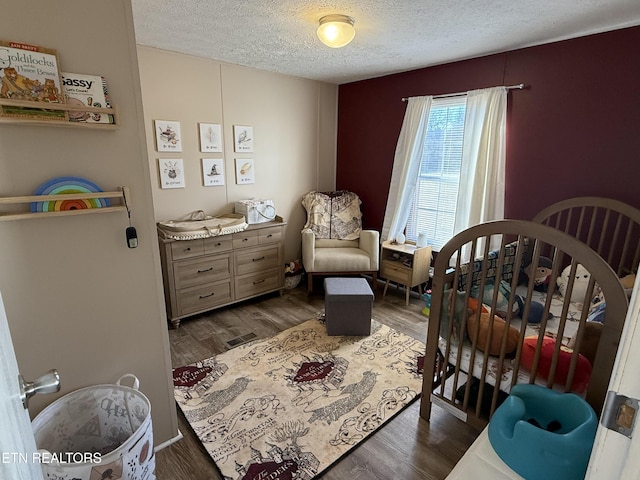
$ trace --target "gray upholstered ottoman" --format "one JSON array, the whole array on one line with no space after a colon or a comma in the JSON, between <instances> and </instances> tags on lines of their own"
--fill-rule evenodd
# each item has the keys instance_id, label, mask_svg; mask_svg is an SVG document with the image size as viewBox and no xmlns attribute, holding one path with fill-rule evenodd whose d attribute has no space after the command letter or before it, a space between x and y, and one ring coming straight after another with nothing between
<instances>
[{"instance_id":1,"label":"gray upholstered ottoman","mask_svg":"<svg viewBox=\"0 0 640 480\"><path fill-rule=\"evenodd\" d=\"M372 304L374 297L373 293L367 281L363 278L344 278L333 277L324 279L325 297L325 314L326 326L328 335L369 335L371 330L371 320Z\"/></svg>"}]
</instances>

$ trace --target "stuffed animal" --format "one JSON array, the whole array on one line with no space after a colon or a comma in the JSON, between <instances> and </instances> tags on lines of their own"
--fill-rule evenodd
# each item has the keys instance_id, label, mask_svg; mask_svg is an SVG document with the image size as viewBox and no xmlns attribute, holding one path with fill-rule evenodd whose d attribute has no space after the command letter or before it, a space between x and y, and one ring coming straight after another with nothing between
<instances>
[{"instance_id":1,"label":"stuffed animal","mask_svg":"<svg viewBox=\"0 0 640 480\"><path fill-rule=\"evenodd\" d=\"M507 315L508 303L511 292L510 285L503 280L500 283L494 312L499 316L505 318ZM544 306L539 302L532 300L530 305L527 322L531 324L538 324L542 321L544 310ZM513 305L512 312L516 317L523 318L524 310L525 298L515 294ZM484 288L482 303L489 306L493 300L494 290L493 284L489 284ZM478 293L478 287L473 287L471 293L472 297L477 297ZM552 319L553 315L548 311L548 319ZM485 310L488 312L488 308Z\"/></svg>"},{"instance_id":2,"label":"stuffed animal","mask_svg":"<svg viewBox=\"0 0 640 480\"><path fill-rule=\"evenodd\" d=\"M630 299L634 286L635 282L636 276L635 274L631 273L620 279L620 281L623 287L624 288L628 298Z\"/></svg>"},{"instance_id":3,"label":"stuffed animal","mask_svg":"<svg viewBox=\"0 0 640 480\"><path fill-rule=\"evenodd\" d=\"M583 265L577 264L575 273L575 277L571 294L570 301L576 303L585 303L585 299L591 275ZM565 297L568 288L571 265L568 265L563 271L557 281L558 287L561 294Z\"/></svg>"},{"instance_id":4,"label":"stuffed animal","mask_svg":"<svg viewBox=\"0 0 640 480\"><path fill-rule=\"evenodd\" d=\"M506 323L503 319L496 315L491 319L490 313L480 311L480 315L469 311L469 316L467 322L467 331L471 340L475 341L477 332L477 348L490 355L496 356L500 354L503 336L505 333L505 328L508 328L505 354L508 355L514 352L518 346L519 330L512 326L507 327ZM487 345L490 330L492 332L490 341Z\"/></svg>"},{"instance_id":5,"label":"stuffed animal","mask_svg":"<svg viewBox=\"0 0 640 480\"><path fill-rule=\"evenodd\" d=\"M625 289L633 289L635 283L636 275L632 273L625 276L620 279L621 284L622 284Z\"/></svg>"},{"instance_id":6,"label":"stuffed animal","mask_svg":"<svg viewBox=\"0 0 640 480\"><path fill-rule=\"evenodd\" d=\"M298 275L302 269L302 265L299 259L298 260L292 261L285 263L285 275L289 275L290 276L294 275Z\"/></svg>"},{"instance_id":7,"label":"stuffed animal","mask_svg":"<svg viewBox=\"0 0 640 480\"><path fill-rule=\"evenodd\" d=\"M584 392L589 382L592 371L592 365L585 355L579 354L577 360L571 390L580 393ZM551 371L553 354L556 348L556 340L545 336L542 340L539 362L537 368L537 376L547 380ZM554 378L554 384L564 385L566 383L571 363L573 350L561 344L559 352ZM522 348L521 365L528 370L532 369L536 350L539 339L536 337L525 337Z\"/></svg>"},{"instance_id":8,"label":"stuffed animal","mask_svg":"<svg viewBox=\"0 0 640 480\"><path fill-rule=\"evenodd\" d=\"M595 321L587 321L585 325L579 352L582 355L593 365L595 361L596 354L603 327L603 324ZM569 342L568 347L575 350L576 337L573 337Z\"/></svg>"},{"instance_id":9,"label":"stuffed animal","mask_svg":"<svg viewBox=\"0 0 640 480\"><path fill-rule=\"evenodd\" d=\"M446 289L443 295L440 316L440 326L439 330L441 338L449 338L449 329L452 328L453 338L456 340L460 340L461 325L464 320L466 312L464 301L467 292L463 292L451 289ZM453 320L451 317L450 313L452 305L453 301L455 304L453 308Z\"/></svg>"},{"instance_id":10,"label":"stuffed animal","mask_svg":"<svg viewBox=\"0 0 640 480\"><path fill-rule=\"evenodd\" d=\"M494 312L501 317L507 317L508 303L511 292L510 285L502 279L498 285L498 290ZM482 304L488 306L492 305L494 293L494 283L487 283L484 288L482 298ZM479 296L479 286L474 286L471 290L471 297L477 299ZM512 309L516 309L515 303ZM486 312L490 311L487 307Z\"/></svg>"},{"instance_id":11,"label":"stuffed animal","mask_svg":"<svg viewBox=\"0 0 640 480\"><path fill-rule=\"evenodd\" d=\"M539 302L532 300L530 304L529 310L527 318L527 323L532 324L538 324L542 321L544 314L544 306ZM516 311L516 315L524 320L524 309L526 298L516 294L515 299L518 306ZM552 312L547 312L547 319L549 320L554 318Z\"/></svg>"},{"instance_id":12,"label":"stuffed animal","mask_svg":"<svg viewBox=\"0 0 640 480\"><path fill-rule=\"evenodd\" d=\"M523 269L524 278L521 278L521 283L527 283L529 279L533 276L534 280L534 290L539 291L546 292L548 288L549 278L552 272L552 262L548 257L540 256L537 264L534 268L532 262Z\"/></svg>"}]
</instances>

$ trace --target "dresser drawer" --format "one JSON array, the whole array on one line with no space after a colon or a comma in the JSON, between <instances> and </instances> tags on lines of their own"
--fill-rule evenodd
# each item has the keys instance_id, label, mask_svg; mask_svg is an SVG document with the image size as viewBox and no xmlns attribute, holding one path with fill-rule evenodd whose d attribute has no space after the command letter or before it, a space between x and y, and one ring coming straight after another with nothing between
<instances>
[{"instance_id":1,"label":"dresser drawer","mask_svg":"<svg viewBox=\"0 0 640 480\"><path fill-rule=\"evenodd\" d=\"M236 277L235 282L235 290L237 299L253 296L264 292L276 290L282 287L280 279L281 272L278 266L265 271L255 274L240 276Z\"/></svg>"},{"instance_id":2,"label":"dresser drawer","mask_svg":"<svg viewBox=\"0 0 640 480\"><path fill-rule=\"evenodd\" d=\"M234 249L258 245L258 230L247 231L249 230L233 234L233 247Z\"/></svg>"},{"instance_id":3,"label":"dresser drawer","mask_svg":"<svg viewBox=\"0 0 640 480\"><path fill-rule=\"evenodd\" d=\"M282 236L283 228L279 226L277 227L271 227L258 230L258 244L264 244L278 242L282 241Z\"/></svg>"},{"instance_id":4,"label":"dresser drawer","mask_svg":"<svg viewBox=\"0 0 640 480\"><path fill-rule=\"evenodd\" d=\"M383 260L381 267L380 276L389 280L399 282L402 284L407 285L411 281L412 273L412 269L403 265L399 262L395 261Z\"/></svg>"},{"instance_id":5,"label":"dresser drawer","mask_svg":"<svg viewBox=\"0 0 640 480\"><path fill-rule=\"evenodd\" d=\"M232 294L231 281L227 280L218 282L180 290L177 294L177 299L178 315L181 316L206 310L218 305L230 302L232 301Z\"/></svg>"},{"instance_id":6,"label":"dresser drawer","mask_svg":"<svg viewBox=\"0 0 640 480\"><path fill-rule=\"evenodd\" d=\"M174 261L176 260L198 256L204 255L204 244L202 239L195 239L197 240L180 241L176 241L171 244L171 254Z\"/></svg>"},{"instance_id":7,"label":"dresser drawer","mask_svg":"<svg viewBox=\"0 0 640 480\"><path fill-rule=\"evenodd\" d=\"M211 257L207 257L189 260L182 260L173 264L174 276L176 288L179 289L212 282L223 279L229 279L231 272L231 260L230 254L224 254Z\"/></svg>"},{"instance_id":8,"label":"dresser drawer","mask_svg":"<svg viewBox=\"0 0 640 480\"><path fill-rule=\"evenodd\" d=\"M253 249L245 250L234 252L235 256L235 271L236 275L241 275L256 272L273 267L279 267L279 250L278 246L272 246L268 247L260 247Z\"/></svg>"},{"instance_id":9,"label":"dresser drawer","mask_svg":"<svg viewBox=\"0 0 640 480\"><path fill-rule=\"evenodd\" d=\"M231 251L233 247L232 236L230 235L223 235L225 236L214 237L210 237L203 240L204 246L204 254L206 255Z\"/></svg>"}]
</instances>

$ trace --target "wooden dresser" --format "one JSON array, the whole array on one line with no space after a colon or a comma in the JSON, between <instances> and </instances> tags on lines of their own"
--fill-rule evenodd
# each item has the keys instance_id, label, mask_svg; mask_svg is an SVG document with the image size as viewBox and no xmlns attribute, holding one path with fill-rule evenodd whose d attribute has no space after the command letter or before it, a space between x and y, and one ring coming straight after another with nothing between
<instances>
[{"instance_id":1,"label":"wooden dresser","mask_svg":"<svg viewBox=\"0 0 640 480\"><path fill-rule=\"evenodd\" d=\"M283 256L284 228L286 224L279 216L275 221L251 225L242 232L200 239L180 241L169 239L159 238L167 315L173 326L178 327L182 318L200 313L263 294L279 290L284 287L284 261Z\"/></svg>"}]
</instances>

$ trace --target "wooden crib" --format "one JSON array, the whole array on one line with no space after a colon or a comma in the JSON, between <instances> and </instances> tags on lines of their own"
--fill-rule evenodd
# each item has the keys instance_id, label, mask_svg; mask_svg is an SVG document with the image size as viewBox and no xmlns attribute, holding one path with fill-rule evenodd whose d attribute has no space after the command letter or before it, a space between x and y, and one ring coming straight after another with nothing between
<instances>
[{"instance_id":1,"label":"wooden crib","mask_svg":"<svg viewBox=\"0 0 640 480\"><path fill-rule=\"evenodd\" d=\"M533 221L554 227L584 242L607 261L620 278L628 274L635 274L640 260L640 210L620 201L601 197L577 197L558 202L542 210L534 217Z\"/></svg>"},{"instance_id":2,"label":"wooden crib","mask_svg":"<svg viewBox=\"0 0 640 480\"><path fill-rule=\"evenodd\" d=\"M583 214L576 213L576 205L557 205L536 216L536 222L513 220L490 222L472 227L455 236L440 251L435 261L420 413L423 418L429 420L432 403L439 405L463 420L479 428L483 427L515 383L536 383L562 391L575 391L584 396L597 412L601 412L628 306L628 300L617 274L636 269L638 260L638 221L633 219L627 228L613 218L613 208L606 211L592 206L584 210L586 202L582 201ZM604 231L615 236L613 244L620 245L614 270L594 249L579 239L584 225L589 236L605 253L606 239L595 235ZM600 323L589 321L594 298L604 302ZM599 326L595 346L591 328L595 323ZM547 272L548 276L540 283L539 272ZM583 267L588 272L588 277L581 277ZM557 292L560 283L563 294ZM464 258L476 259L465 263Z\"/></svg>"}]
</instances>

